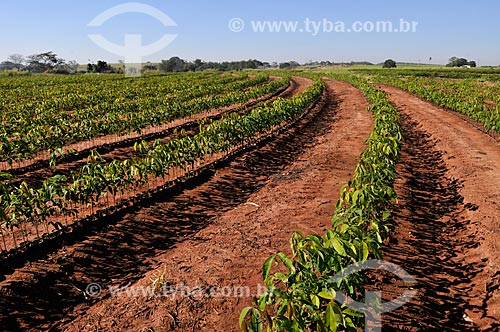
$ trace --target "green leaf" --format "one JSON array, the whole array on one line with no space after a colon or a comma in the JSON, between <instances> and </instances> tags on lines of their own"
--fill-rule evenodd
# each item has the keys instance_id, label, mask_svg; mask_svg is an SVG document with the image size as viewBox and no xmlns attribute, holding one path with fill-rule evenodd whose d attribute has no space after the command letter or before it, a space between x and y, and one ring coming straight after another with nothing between
<instances>
[{"instance_id":1,"label":"green leaf","mask_svg":"<svg viewBox=\"0 0 500 332\"><path fill-rule=\"evenodd\" d=\"M310 295L310 296L312 304L317 308L321 307L320 306L320 301L319 297L313 294Z\"/></svg>"},{"instance_id":2,"label":"green leaf","mask_svg":"<svg viewBox=\"0 0 500 332\"><path fill-rule=\"evenodd\" d=\"M326 320L326 324L330 331L332 332L336 332L337 330L337 321L334 309L333 307L335 304L336 303L333 302L329 303L326 309L326 314L325 316Z\"/></svg>"},{"instance_id":3,"label":"green leaf","mask_svg":"<svg viewBox=\"0 0 500 332\"><path fill-rule=\"evenodd\" d=\"M12 180L12 178L13 178L11 174L6 172L0 172L0 178L3 179L8 180Z\"/></svg>"},{"instance_id":4,"label":"green leaf","mask_svg":"<svg viewBox=\"0 0 500 332\"><path fill-rule=\"evenodd\" d=\"M288 281L288 276L282 273L278 273L280 272L274 274L274 278L275 278L285 283Z\"/></svg>"},{"instance_id":5,"label":"green leaf","mask_svg":"<svg viewBox=\"0 0 500 332\"><path fill-rule=\"evenodd\" d=\"M262 277L265 282L268 278L272 265L273 261L274 263L275 256L271 256L264 262L262 270Z\"/></svg>"},{"instance_id":6,"label":"green leaf","mask_svg":"<svg viewBox=\"0 0 500 332\"><path fill-rule=\"evenodd\" d=\"M337 320L337 324L345 326L346 325L345 316L342 311L338 304L336 302L332 302L332 308L336 315Z\"/></svg>"},{"instance_id":7,"label":"green leaf","mask_svg":"<svg viewBox=\"0 0 500 332\"><path fill-rule=\"evenodd\" d=\"M249 311L253 309L252 307L245 307L240 314L239 319L239 325L241 329L243 327L243 323Z\"/></svg>"},{"instance_id":8,"label":"green leaf","mask_svg":"<svg viewBox=\"0 0 500 332\"><path fill-rule=\"evenodd\" d=\"M369 255L369 250L368 245L364 242L362 242L361 245L362 252L361 253L361 262L366 261Z\"/></svg>"},{"instance_id":9,"label":"green leaf","mask_svg":"<svg viewBox=\"0 0 500 332\"><path fill-rule=\"evenodd\" d=\"M342 225L339 232L342 234L346 233L349 228L350 228L348 224L342 224Z\"/></svg>"},{"instance_id":10,"label":"green leaf","mask_svg":"<svg viewBox=\"0 0 500 332\"><path fill-rule=\"evenodd\" d=\"M323 291L319 293L318 292L318 296L325 299L330 300L334 299L335 297L335 295L333 295L328 291Z\"/></svg>"},{"instance_id":11,"label":"green leaf","mask_svg":"<svg viewBox=\"0 0 500 332\"><path fill-rule=\"evenodd\" d=\"M262 332L263 328L263 321L259 311L256 309L252 309L251 318L252 331L261 332Z\"/></svg>"},{"instance_id":12,"label":"green leaf","mask_svg":"<svg viewBox=\"0 0 500 332\"><path fill-rule=\"evenodd\" d=\"M261 311L264 311L267 301L267 297L265 293L264 295L260 296L258 300L257 301L258 306Z\"/></svg>"},{"instance_id":13,"label":"green leaf","mask_svg":"<svg viewBox=\"0 0 500 332\"><path fill-rule=\"evenodd\" d=\"M355 191L352 195L352 205L356 205L358 200L359 192L360 191Z\"/></svg>"},{"instance_id":14,"label":"green leaf","mask_svg":"<svg viewBox=\"0 0 500 332\"><path fill-rule=\"evenodd\" d=\"M339 239L335 238L331 240L333 246L335 250L336 251L342 256L346 256L346 253L344 247L342 243Z\"/></svg>"},{"instance_id":15,"label":"green leaf","mask_svg":"<svg viewBox=\"0 0 500 332\"><path fill-rule=\"evenodd\" d=\"M289 258L283 253L278 253L277 255L286 267L291 271L295 271L295 269L293 265L293 261Z\"/></svg>"},{"instance_id":16,"label":"green leaf","mask_svg":"<svg viewBox=\"0 0 500 332\"><path fill-rule=\"evenodd\" d=\"M353 310L349 308L348 308L343 311L344 315L349 315L349 316L361 318L364 317L364 314L362 314Z\"/></svg>"}]
</instances>

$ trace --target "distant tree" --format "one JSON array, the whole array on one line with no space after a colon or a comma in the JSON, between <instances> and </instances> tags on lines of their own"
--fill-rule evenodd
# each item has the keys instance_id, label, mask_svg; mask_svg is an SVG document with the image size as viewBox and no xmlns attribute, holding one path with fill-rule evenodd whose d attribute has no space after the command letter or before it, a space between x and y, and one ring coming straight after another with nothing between
<instances>
[{"instance_id":1,"label":"distant tree","mask_svg":"<svg viewBox=\"0 0 500 332\"><path fill-rule=\"evenodd\" d=\"M463 58L452 57L449 59L449 63L445 66L450 67L463 67L465 66L476 67L476 62L474 61L468 61L467 59Z\"/></svg>"},{"instance_id":2,"label":"distant tree","mask_svg":"<svg viewBox=\"0 0 500 332\"><path fill-rule=\"evenodd\" d=\"M158 70L158 67L150 62L147 62L143 67L143 71L154 71Z\"/></svg>"},{"instance_id":3,"label":"distant tree","mask_svg":"<svg viewBox=\"0 0 500 332\"><path fill-rule=\"evenodd\" d=\"M89 63L87 66L87 72L90 73L115 73L115 71L113 67L106 62L107 61L98 60L97 64L93 64Z\"/></svg>"},{"instance_id":4,"label":"distant tree","mask_svg":"<svg viewBox=\"0 0 500 332\"><path fill-rule=\"evenodd\" d=\"M280 63L279 66L280 69L291 69L299 67L301 65L297 62L295 61L292 61L288 62Z\"/></svg>"},{"instance_id":5,"label":"distant tree","mask_svg":"<svg viewBox=\"0 0 500 332\"><path fill-rule=\"evenodd\" d=\"M10 62L15 65L15 68L19 70L22 69L23 65L25 60L23 55L19 54L12 54L6 59Z\"/></svg>"},{"instance_id":6,"label":"distant tree","mask_svg":"<svg viewBox=\"0 0 500 332\"><path fill-rule=\"evenodd\" d=\"M462 67L466 65L468 65L468 60L464 58L459 58L457 61L455 66L458 67Z\"/></svg>"},{"instance_id":7,"label":"distant tree","mask_svg":"<svg viewBox=\"0 0 500 332\"><path fill-rule=\"evenodd\" d=\"M388 59L384 62L383 67L384 68L396 68L397 66L396 61L395 61L391 59Z\"/></svg>"},{"instance_id":8,"label":"distant tree","mask_svg":"<svg viewBox=\"0 0 500 332\"><path fill-rule=\"evenodd\" d=\"M96 71L97 73L101 73L112 72L112 67L105 61L101 61L100 59L97 63L96 67Z\"/></svg>"},{"instance_id":9,"label":"distant tree","mask_svg":"<svg viewBox=\"0 0 500 332\"><path fill-rule=\"evenodd\" d=\"M451 57L448 61L448 64L445 66L449 67L453 67L456 66L457 62L458 62L458 58L454 56L455 57Z\"/></svg>"},{"instance_id":10,"label":"distant tree","mask_svg":"<svg viewBox=\"0 0 500 332\"><path fill-rule=\"evenodd\" d=\"M162 61L159 66L160 70L166 72L182 72L187 71L186 68L186 61L177 57L173 57L168 60L162 60Z\"/></svg>"},{"instance_id":11,"label":"distant tree","mask_svg":"<svg viewBox=\"0 0 500 332\"><path fill-rule=\"evenodd\" d=\"M65 60L58 57L54 52L51 51L43 53L28 56L27 61L27 67L29 71L39 73L45 72L49 72L52 70L65 65Z\"/></svg>"},{"instance_id":12,"label":"distant tree","mask_svg":"<svg viewBox=\"0 0 500 332\"><path fill-rule=\"evenodd\" d=\"M162 60L159 66L159 70L166 72L176 72L199 71L209 70L226 71L237 71L247 69L254 69L263 68L270 65L267 63L265 63L258 60L252 59L244 61L222 62L223 63L213 62L205 62L200 59L197 59L193 62L189 62L182 59L178 57L173 57L168 60Z\"/></svg>"},{"instance_id":13,"label":"distant tree","mask_svg":"<svg viewBox=\"0 0 500 332\"><path fill-rule=\"evenodd\" d=\"M201 59L196 59L194 62L195 68L197 68L201 67L204 63Z\"/></svg>"}]
</instances>

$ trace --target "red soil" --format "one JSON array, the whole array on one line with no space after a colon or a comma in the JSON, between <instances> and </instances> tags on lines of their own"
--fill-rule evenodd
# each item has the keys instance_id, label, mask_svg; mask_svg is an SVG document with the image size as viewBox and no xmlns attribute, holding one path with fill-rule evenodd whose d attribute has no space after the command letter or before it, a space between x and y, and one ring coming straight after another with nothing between
<instances>
[{"instance_id":1,"label":"red soil","mask_svg":"<svg viewBox=\"0 0 500 332\"><path fill-rule=\"evenodd\" d=\"M110 297L106 287L122 285L151 287L153 279L162 274L165 281L175 285L213 290L236 286L249 286L254 293L259 282L260 268L266 257L278 251L288 251L288 239L294 230L320 233L327 227L342 183L351 177L372 125L366 102L361 93L346 83L328 81L327 91L317 107L293 129L261 148L237 158L226 167L218 170L199 186L188 185L179 193L166 197L159 197L118 218L109 228L67 246L44 259L14 270L1 285L2 301L8 305L0 314L0 322L12 330L32 330L36 328L69 331L165 330L186 331L198 330L215 331L236 331L239 310L252 302L250 297L158 297ZM91 282L97 282L105 289L101 297L85 299L84 290Z\"/></svg>"},{"instance_id":2,"label":"red soil","mask_svg":"<svg viewBox=\"0 0 500 332\"><path fill-rule=\"evenodd\" d=\"M390 94L390 99L402 114L402 124L405 136L402 158L398 167L399 178L395 186L400 199L394 210L398 226L385 250L385 257L402 266L418 280L418 295L408 304L386 316L386 325L390 330L411 331L498 331L500 327L500 260L498 239L500 235L500 146L496 140L473 127L455 114L442 110L399 89L385 86L384 90ZM399 294L400 286L388 291Z\"/></svg>"},{"instance_id":3,"label":"red soil","mask_svg":"<svg viewBox=\"0 0 500 332\"><path fill-rule=\"evenodd\" d=\"M251 296L219 296L223 293L248 285L251 294L257 293L262 263L270 255L280 251L289 252L288 240L292 232L321 233L328 227L341 184L350 178L372 126L370 115L365 111L367 103L359 91L346 83L327 80L325 96L312 111L291 130L268 143L233 159L230 163L210 173L202 180L188 182L179 190L162 194L111 219L108 227L98 228L65 243L49 255L34 258L31 263L11 267L0 284L0 327L10 331L237 331L238 312L251 303ZM477 129L458 115L431 105L399 89L385 86L391 100L400 111L404 138L395 188L400 198L392 211L397 226L383 249L385 259L400 265L418 280L416 297L399 309L384 315L384 331L496 331L500 330L500 261L498 239L500 232L500 146L498 141ZM155 280L161 281L181 292L164 296L111 296L108 287L121 286L150 289ZM407 287L393 277L383 275L374 280L387 300L401 294ZM90 283L99 283L104 291L94 299L84 292Z\"/></svg>"},{"instance_id":4,"label":"red soil","mask_svg":"<svg viewBox=\"0 0 500 332\"><path fill-rule=\"evenodd\" d=\"M188 135L195 135L199 130L199 126L197 121L203 118L219 118L223 113L233 110L241 108L240 112L245 113L258 106L259 102L268 101L272 101L280 97L285 98L289 98L297 95L313 84L312 80L301 77L293 77L289 86L283 91L274 95L269 95L246 103L244 107L237 105L233 105L232 108L226 108L212 111L208 114L199 114L193 117L182 119L183 123L175 126L171 124L166 125L169 129L149 139L145 136L141 136L145 140L151 142L159 139L165 142L175 137L174 129L184 129ZM44 179L58 174L70 177L72 172L78 171L86 162L87 155L84 155L74 160L60 164L55 167L47 168L42 168L19 175L13 177L12 185L18 185L23 181L27 182L29 186L36 188L39 187ZM0 248L7 251L14 248L26 239L30 241L36 240L37 234L35 227L31 225L25 225L23 232L17 228L14 230L15 242L11 233L6 232L5 236L0 244ZM110 147L107 151L102 151L101 156L106 160L122 160L136 156L136 154L133 149L134 141L129 142L124 142L123 146ZM56 231L54 224L48 225L40 225L38 232L39 236ZM80 212L79 217L86 216L91 214L91 208L80 208ZM63 216L49 221L63 224L69 222ZM103 206L107 200L105 197L101 199ZM151 185L143 187L144 191L149 189ZM127 198L131 194L121 198ZM74 220L69 220L70 224Z\"/></svg>"}]
</instances>

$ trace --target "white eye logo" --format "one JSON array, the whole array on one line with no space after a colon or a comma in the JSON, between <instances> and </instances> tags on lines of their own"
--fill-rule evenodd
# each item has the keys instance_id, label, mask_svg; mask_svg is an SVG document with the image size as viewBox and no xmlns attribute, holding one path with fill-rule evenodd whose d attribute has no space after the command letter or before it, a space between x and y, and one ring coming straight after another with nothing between
<instances>
[{"instance_id":1,"label":"white eye logo","mask_svg":"<svg viewBox=\"0 0 500 332\"><path fill-rule=\"evenodd\" d=\"M136 76L140 75L140 70L143 57L154 54L166 48L176 39L177 35L169 34L165 34L160 40L148 45L142 45L142 35L138 34L125 34L124 39L124 45L118 45L109 41L99 34L89 34L88 36L96 45L109 52L124 57L126 65L126 72L128 76ZM166 27L178 26L169 16L156 8L146 4L130 2L118 5L103 12L93 19L88 25L90 27L100 27L110 19L123 14L134 13L141 13L152 17L156 19Z\"/></svg>"},{"instance_id":2,"label":"white eye logo","mask_svg":"<svg viewBox=\"0 0 500 332\"><path fill-rule=\"evenodd\" d=\"M401 296L389 302L382 302L382 293L375 291L365 291L365 302L356 302L350 298L345 296L342 292L337 292L335 298L337 302L345 305L349 308L365 315L365 331L381 332L382 326L381 314L394 310L402 306L413 298L418 293L415 289L410 290L405 290ZM370 260L359 263L353 264L347 267L329 280L333 283L337 283L355 273L367 270L381 270L393 273L411 286L417 285L417 281L409 274L399 266L392 263L379 260Z\"/></svg>"}]
</instances>

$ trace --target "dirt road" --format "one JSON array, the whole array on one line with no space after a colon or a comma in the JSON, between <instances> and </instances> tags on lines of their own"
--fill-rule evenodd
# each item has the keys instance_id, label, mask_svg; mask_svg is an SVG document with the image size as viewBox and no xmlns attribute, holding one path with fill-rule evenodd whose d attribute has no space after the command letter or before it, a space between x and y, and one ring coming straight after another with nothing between
<instances>
[{"instance_id":1,"label":"dirt road","mask_svg":"<svg viewBox=\"0 0 500 332\"><path fill-rule=\"evenodd\" d=\"M396 219L398 226L384 252L385 258L401 265L418 280L418 296L402 308L387 315L386 324L391 330L404 331L498 331L500 327L500 245L498 241L500 237L500 147L497 141L471 126L458 116L427 103L397 88L383 86L384 90L389 93L391 102L400 110L404 137L402 158L398 167L399 178L395 186L400 199L396 209Z\"/></svg>"},{"instance_id":2,"label":"dirt road","mask_svg":"<svg viewBox=\"0 0 500 332\"><path fill-rule=\"evenodd\" d=\"M327 81L327 96L321 105L321 109L308 125L291 133L292 139L284 145L272 144L268 149L277 151L274 158L287 158L289 163L277 171L265 174L254 168L257 163L271 165L277 161L263 155L253 155L216 174L214 180L229 181L225 189L227 195L235 195L235 189L229 180L236 172L252 183L255 179L264 184L263 188L251 194L240 204L214 218L212 224L154 259L159 262L159 267L143 276L141 280L131 285L137 287L147 287L165 270L163 278L179 289L184 286L187 290L199 289L205 294L209 290L218 294L249 285L252 294L256 292L260 279L262 262L270 255L279 251L289 251L288 239L293 231L301 230L307 233L322 233L329 223L342 183L351 177L372 126L370 115L366 110L367 104L360 92L347 83ZM64 328L70 331L77 331L85 327L108 331L115 329L135 331L144 328L158 329L168 327L173 331L238 331L237 321L241 309L251 303L251 297L220 296L196 298L179 296L174 299L119 298L108 298L92 307ZM300 153L294 152L297 145L303 148ZM246 169L241 169L241 163L247 164Z\"/></svg>"}]
</instances>

